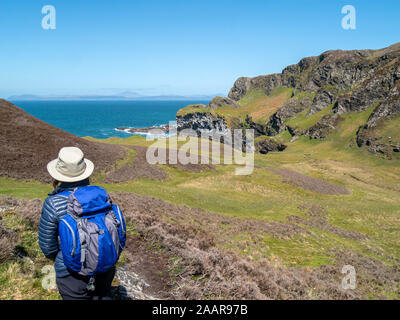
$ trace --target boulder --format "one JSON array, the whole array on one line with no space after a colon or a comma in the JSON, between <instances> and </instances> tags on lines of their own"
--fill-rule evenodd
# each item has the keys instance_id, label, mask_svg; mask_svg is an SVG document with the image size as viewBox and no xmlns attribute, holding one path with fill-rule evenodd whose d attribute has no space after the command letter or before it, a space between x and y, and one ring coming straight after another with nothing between
<instances>
[{"instance_id":1,"label":"boulder","mask_svg":"<svg viewBox=\"0 0 400 320\"><path fill-rule=\"evenodd\" d=\"M287 147L287 146L281 143L279 143L269 138L265 138L255 143L255 147L256 151L262 154L266 154L270 152L276 152L285 150Z\"/></svg>"}]
</instances>

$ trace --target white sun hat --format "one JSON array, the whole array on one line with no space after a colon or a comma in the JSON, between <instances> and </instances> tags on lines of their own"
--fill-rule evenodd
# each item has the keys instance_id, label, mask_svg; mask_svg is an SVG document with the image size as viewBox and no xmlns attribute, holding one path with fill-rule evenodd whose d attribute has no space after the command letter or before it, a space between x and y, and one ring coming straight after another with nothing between
<instances>
[{"instance_id":1,"label":"white sun hat","mask_svg":"<svg viewBox=\"0 0 400 320\"><path fill-rule=\"evenodd\" d=\"M55 179L61 182L76 182L81 181L86 179L93 173L94 167L93 162L89 160L84 158L84 154L79 148L75 147L65 147L59 150L59 154L57 159L53 160L47 164L47 169L50 175Z\"/></svg>"}]
</instances>

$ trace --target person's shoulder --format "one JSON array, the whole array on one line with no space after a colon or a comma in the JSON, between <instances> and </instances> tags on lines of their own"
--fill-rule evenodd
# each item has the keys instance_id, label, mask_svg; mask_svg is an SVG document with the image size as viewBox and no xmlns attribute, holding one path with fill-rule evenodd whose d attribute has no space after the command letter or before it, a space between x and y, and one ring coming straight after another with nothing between
<instances>
[{"instance_id":1,"label":"person's shoulder","mask_svg":"<svg viewBox=\"0 0 400 320\"><path fill-rule=\"evenodd\" d=\"M57 195L51 195L47 197L43 204L42 217L46 220L54 221L58 221L60 217L66 214L67 208L67 198L63 197L60 196L56 194Z\"/></svg>"},{"instance_id":2,"label":"person's shoulder","mask_svg":"<svg viewBox=\"0 0 400 320\"><path fill-rule=\"evenodd\" d=\"M68 199L68 195L61 193L56 194L50 195L45 199L44 204L45 205L49 206L52 208L56 209L61 206L63 206L67 203Z\"/></svg>"}]
</instances>

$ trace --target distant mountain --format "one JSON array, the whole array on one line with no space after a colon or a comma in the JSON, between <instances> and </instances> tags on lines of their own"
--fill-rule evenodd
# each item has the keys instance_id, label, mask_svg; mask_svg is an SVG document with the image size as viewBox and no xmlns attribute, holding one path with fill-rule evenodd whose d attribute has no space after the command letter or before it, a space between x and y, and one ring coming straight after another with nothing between
<instances>
[{"instance_id":1,"label":"distant mountain","mask_svg":"<svg viewBox=\"0 0 400 320\"><path fill-rule=\"evenodd\" d=\"M136 92L128 91L123 91L125 92L121 92L121 93L117 95L121 96L126 97L136 98L141 96L142 95Z\"/></svg>"},{"instance_id":2,"label":"distant mountain","mask_svg":"<svg viewBox=\"0 0 400 320\"><path fill-rule=\"evenodd\" d=\"M141 95L135 92L126 91L118 94L112 95L58 95L44 96L28 94L15 95L8 97L8 100L14 101L27 100L191 100L195 99L202 100L208 100L212 99L215 95L190 95L186 96L176 95L165 95L149 96Z\"/></svg>"},{"instance_id":3,"label":"distant mountain","mask_svg":"<svg viewBox=\"0 0 400 320\"><path fill-rule=\"evenodd\" d=\"M19 95L11 96L10 95L9 100L15 99L13 100L35 100L40 99L40 96L29 94L22 94L24 95Z\"/></svg>"},{"instance_id":4,"label":"distant mountain","mask_svg":"<svg viewBox=\"0 0 400 320\"><path fill-rule=\"evenodd\" d=\"M144 96L136 98L136 100L196 100L194 99L203 100L210 100L215 96L211 95L196 95L190 96L170 95L160 95L158 96Z\"/></svg>"}]
</instances>

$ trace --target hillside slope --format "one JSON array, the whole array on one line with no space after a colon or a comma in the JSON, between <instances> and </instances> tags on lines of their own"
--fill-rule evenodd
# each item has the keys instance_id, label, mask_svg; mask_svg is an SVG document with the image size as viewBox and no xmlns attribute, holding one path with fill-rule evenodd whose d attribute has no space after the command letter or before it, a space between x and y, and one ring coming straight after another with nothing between
<instances>
[{"instance_id":1,"label":"hillside slope","mask_svg":"<svg viewBox=\"0 0 400 320\"><path fill-rule=\"evenodd\" d=\"M8 101L0 99L0 117L1 121L0 132L0 144L1 148L0 167L0 176L27 180L32 179L48 183L51 179L46 170L46 166L49 161L56 158L61 147L70 146L78 147L82 149L86 157L95 162L95 173L112 168L117 160L124 157L125 151L119 146L108 145L86 140L64 131L42 121L28 114Z\"/></svg>"},{"instance_id":2,"label":"hillside slope","mask_svg":"<svg viewBox=\"0 0 400 320\"><path fill-rule=\"evenodd\" d=\"M159 166L166 175L154 174L138 176L137 172L146 167L134 163L146 161L139 152L153 143L142 137L110 138L103 142L135 148L136 152L126 159L123 172L128 181L118 182L120 173L95 181L109 191L114 202L120 205L126 218L128 234L127 250L123 254L119 267L138 276L150 285L148 293L159 298L163 289L167 298L178 299L359 299L399 299L400 287L400 220L400 167L397 161L389 161L358 150L335 149L340 131L327 141L310 140L302 136L283 152L267 154L255 154L255 171L249 176L235 176L235 165L216 165L212 168L195 171L185 169L181 166ZM46 292L40 285L42 279L41 268L50 263L43 256L37 243L37 227L41 204L40 200L18 200L17 205L10 199L3 201L1 195L16 197L45 199L51 189L50 185L0 178L0 209L1 223L8 229L0 237L20 248L36 264L32 268L28 260L9 253L7 259L0 267L0 298L57 298L54 292ZM354 266L357 274L356 290L344 290L341 286L344 275L340 272L345 265ZM129 292L129 285L119 276L122 287L121 292ZM360 118L344 120L353 123ZM19 235L19 240L13 240L13 234Z\"/></svg>"},{"instance_id":3,"label":"hillside slope","mask_svg":"<svg viewBox=\"0 0 400 320\"><path fill-rule=\"evenodd\" d=\"M400 149L400 134L398 129L400 120L400 42L387 48L376 50L354 50L350 51L334 50L325 52L320 55L301 59L299 63L286 67L281 73L255 77L256 78L241 77L235 82L227 98L217 97L207 106L203 105L189 106L178 111L177 116L178 131L185 128L208 129L217 122L216 130L231 128L254 128L256 136L276 136L286 131L295 139L299 136L305 135L313 139L325 139L338 128L340 123L350 114L368 111L368 116L365 122L360 125L354 137L359 147L367 146L368 151L381 153L390 158Z\"/></svg>"}]
</instances>

